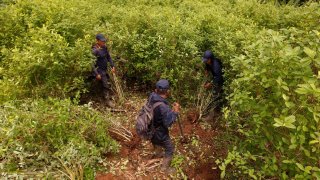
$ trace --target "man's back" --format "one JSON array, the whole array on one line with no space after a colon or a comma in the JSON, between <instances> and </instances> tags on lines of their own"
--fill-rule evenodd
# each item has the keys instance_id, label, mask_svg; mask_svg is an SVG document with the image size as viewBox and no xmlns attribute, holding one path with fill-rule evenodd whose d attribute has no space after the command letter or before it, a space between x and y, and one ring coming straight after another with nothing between
<instances>
[{"instance_id":1,"label":"man's back","mask_svg":"<svg viewBox=\"0 0 320 180\"><path fill-rule=\"evenodd\" d=\"M169 132L168 128L171 126L175 119L177 115L177 113L174 113L169 107L167 100L166 100L156 93L153 93L149 96L151 96L151 99L150 100L152 105L157 102L161 102L165 103L160 105L154 109L154 115L153 124L156 130L154 137L157 141L161 141L166 139L169 138Z\"/></svg>"}]
</instances>

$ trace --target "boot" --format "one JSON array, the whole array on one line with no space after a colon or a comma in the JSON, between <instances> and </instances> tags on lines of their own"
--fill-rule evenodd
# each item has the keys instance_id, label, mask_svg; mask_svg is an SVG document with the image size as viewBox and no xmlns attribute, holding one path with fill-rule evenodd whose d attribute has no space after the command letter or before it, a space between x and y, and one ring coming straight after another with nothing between
<instances>
[{"instance_id":1,"label":"boot","mask_svg":"<svg viewBox=\"0 0 320 180\"><path fill-rule=\"evenodd\" d=\"M163 158L165 153L163 151L162 147L157 145L153 145L154 149L154 153L152 157L152 159L161 158Z\"/></svg>"},{"instance_id":2,"label":"boot","mask_svg":"<svg viewBox=\"0 0 320 180\"><path fill-rule=\"evenodd\" d=\"M166 174L170 174L175 173L175 169L171 167L170 166L172 158L172 156L168 156L170 157L164 157L161 168L161 171L165 172Z\"/></svg>"},{"instance_id":3,"label":"boot","mask_svg":"<svg viewBox=\"0 0 320 180\"><path fill-rule=\"evenodd\" d=\"M106 103L109 108L114 108L115 106L113 102L109 99L108 100L107 98Z\"/></svg>"},{"instance_id":4,"label":"boot","mask_svg":"<svg viewBox=\"0 0 320 180\"><path fill-rule=\"evenodd\" d=\"M114 108L115 106L110 97L110 95L108 91L106 92L104 92L104 98L106 101L107 106L110 108Z\"/></svg>"},{"instance_id":5,"label":"boot","mask_svg":"<svg viewBox=\"0 0 320 180\"><path fill-rule=\"evenodd\" d=\"M211 110L208 114L204 119L204 121L209 122L214 120L215 114L216 114L214 110Z\"/></svg>"}]
</instances>

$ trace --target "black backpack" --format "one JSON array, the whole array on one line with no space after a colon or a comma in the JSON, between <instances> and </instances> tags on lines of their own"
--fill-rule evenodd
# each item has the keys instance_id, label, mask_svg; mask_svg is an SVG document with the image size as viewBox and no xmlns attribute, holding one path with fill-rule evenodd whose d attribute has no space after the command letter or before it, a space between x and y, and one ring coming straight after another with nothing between
<instances>
[{"instance_id":1,"label":"black backpack","mask_svg":"<svg viewBox=\"0 0 320 180\"><path fill-rule=\"evenodd\" d=\"M151 107L150 100L150 98L143 106L139 112L139 113L136 119L136 131L137 133L142 139L149 140L151 139L155 132L155 129L153 123L154 109L160 105L165 103L163 102L158 102L154 103Z\"/></svg>"}]
</instances>

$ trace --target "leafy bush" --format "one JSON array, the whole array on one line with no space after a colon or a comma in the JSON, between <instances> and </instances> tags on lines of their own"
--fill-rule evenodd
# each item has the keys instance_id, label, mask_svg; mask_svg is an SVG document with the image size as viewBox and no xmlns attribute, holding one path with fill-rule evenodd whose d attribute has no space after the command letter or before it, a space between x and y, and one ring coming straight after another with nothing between
<instances>
[{"instance_id":1,"label":"leafy bush","mask_svg":"<svg viewBox=\"0 0 320 180\"><path fill-rule=\"evenodd\" d=\"M0 30L1 45L0 65L1 63L0 76L0 85L4 91L0 93L0 100L4 101L17 98L30 97L44 97L48 96L65 97L76 95L77 91L83 92L85 89L84 80L91 69L92 58L90 48L96 32L92 30L96 25L95 17L87 16L89 12L89 7L86 1L81 2L75 1L53 1L49 2L45 1L36 0L34 1L20 1L1 7L1 21L4 24Z\"/></svg>"},{"instance_id":2,"label":"leafy bush","mask_svg":"<svg viewBox=\"0 0 320 180\"><path fill-rule=\"evenodd\" d=\"M45 27L34 30L30 30L29 35L31 36L30 41L24 48L15 48L10 51L6 51L3 53L6 58L4 61L6 72L5 79L14 81L16 86L21 88L12 89L8 87L8 94L18 91L16 95L24 92L37 97L52 96L58 96L62 97L65 96L65 92L70 92L72 89L81 87L83 77L80 76L90 67L90 61L86 62L78 61L84 58L88 50L84 48L85 40L81 40L77 41L75 47L69 47L67 41L52 30L49 30ZM4 97L7 93L5 92L3 95Z\"/></svg>"},{"instance_id":3,"label":"leafy bush","mask_svg":"<svg viewBox=\"0 0 320 180\"><path fill-rule=\"evenodd\" d=\"M237 72L236 78L232 82L230 87L231 92L229 96L230 107L225 109L226 125L228 132L235 137L227 157L223 162L216 161L221 164L222 176L229 171L228 176L249 176L255 179L274 177L303 179L320 178L318 137L319 131L319 93L319 70L320 66L319 57L319 27L314 29L314 23L301 25L297 24L293 27L284 29L264 30L257 32L253 38L248 40L243 48L243 53L230 60L233 72ZM312 22L316 22L319 13L309 14L315 6L319 8L319 4L310 4L308 13L303 14ZM292 17L302 16L292 12L285 16ZM277 8L273 6L273 11L278 12ZM283 22L277 22L281 28ZM276 21L268 17L268 21ZM308 11L302 7L301 11ZM295 22L299 22L296 18Z\"/></svg>"},{"instance_id":4,"label":"leafy bush","mask_svg":"<svg viewBox=\"0 0 320 180\"><path fill-rule=\"evenodd\" d=\"M90 47L96 33L103 32L108 36L110 49L113 57L117 56L127 60L122 69L125 81L134 81L139 85L148 85L151 89L158 78L168 78L172 84L174 98L185 104L190 103L196 97L195 93L202 80L202 64L200 60L203 51L210 49L223 61L226 82L224 87L229 103L225 109L224 123L227 135L235 137L230 144L228 156L219 162L223 173L228 177L241 176L256 178L280 177L284 179L289 178L318 178L319 136L319 32L320 6L318 2L309 2L302 6L286 5L276 6L274 2L250 0L211 1L207 0L198 1L188 0L181 1L163 0L149 1L145 0L129 1L124 0L102 1L98 0L82 1L71 0L66 2L61 0L47 1L33 0L8 2L1 7L0 16L2 24L0 31L1 44L0 65L0 102L16 99L50 96L63 98L85 91L84 79L92 61ZM69 143L80 143L75 139ZM58 149L67 152L67 148Z\"/></svg>"},{"instance_id":5,"label":"leafy bush","mask_svg":"<svg viewBox=\"0 0 320 180\"><path fill-rule=\"evenodd\" d=\"M84 168L96 168L98 163L102 158L104 154L118 152L119 145L107 135L108 121L101 114L85 106L76 106L69 100L59 100L51 99L32 101L26 100L22 102L10 103L5 103L0 110L1 129L0 134L0 155L1 163L0 167L2 172L10 171L29 170L40 170L51 171L59 169L65 171L65 167L69 168L78 165Z\"/></svg>"},{"instance_id":6,"label":"leafy bush","mask_svg":"<svg viewBox=\"0 0 320 180\"><path fill-rule=\"evenodd\" d=\"M319 74L312 71L315 63L318 68L319 62L315 59L317 52L315 45L305 39L319 39L319 34L316 32L311 32L304 37L301 37L303 32L293 28L277 32L269 30L263 31L257 35L257 42L249 46L245 47L246 54L238 57L232 60L232 66L236 69L242 69L237 78L233 81L232 86L233 92L230 96L230 108L226 109L227 123L231 130L237 132L239 138L236 138L234 150L229 152L228 156L221 167L225 171L226 165L232 165L254 178L273 176L280 176L285 179L288 178L304 178L319 177L318 159L319 155L318 136L319 108ZM300 43L296 43L298 38Z\"/></svg>"}]
</instances>

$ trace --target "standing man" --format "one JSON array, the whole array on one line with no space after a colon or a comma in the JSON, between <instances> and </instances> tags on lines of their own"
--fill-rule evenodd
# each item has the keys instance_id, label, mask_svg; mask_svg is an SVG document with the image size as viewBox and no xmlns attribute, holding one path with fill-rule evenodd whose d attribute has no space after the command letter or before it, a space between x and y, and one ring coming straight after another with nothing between
<instances>
[{"instance_id":1,"label":"standing man","mask_svg":"<svg viewBox=\"0 0 320 180\"><path fill-rule=\"evenodd\" d=\"M170 96L169 87L169 83L166 79L161 79L156 83L156 87L155 92L151 93L150 98L149 96L150 101L150 105L154 105L157 102L164 102L160 105L154 109L154 113L153 124L155 129L155 133L151 139L151 141L154 147L160 147L164 148L165 154L164 152L164 157L161 168L162 171L166 171L167 173L171 173L175 170L169 166L173 157L174 149L174 145L170 137L168 128L175 122L179 112L180 112L180 106L178 103L174 102L171 110L169 106L169 102L166 99Z\"/></svg>"},{"instance_id":2,"label":"standing man","mask_svg":"<svg viewBox=\"0 0 320 180\"><path fill-rule=\"evenodd\" d=\"M220 60L216 58L210 50L206 50L208 51L205 51L202 60L204 64L205 62L205 73L207 76L209 72L211 72L213 79L212 77L212 82L207 82L204 86L206 89L213 88L214 101L216 104L216 110L220 111L220 110L222 106L222 89L223 83L222 68L222 64ZM209 115L209 117L211 113L212 114L211 112Z\"/></svg>"},{"instance_id":3,"label":"standing man","mask_svg":"<svg viewBox=\"0 0 320 180\"><path fill-rule=\"evenodd\" d=\"M104 34L97 34L96 37L96 42L97 43L92 46L92 52L96 57L96 61L93 68L93 73L97 80L102 82L103 90L103 96L106 101L108 106L112 108L115 105L111 102L110 89L108 82L109 78L110 78L107 72L107 62L109 62L112 69L111 68L112 73L115 73L115 69L114 64L106 46L106 38L102 35Z\"/></svg>"}]
</instances>

